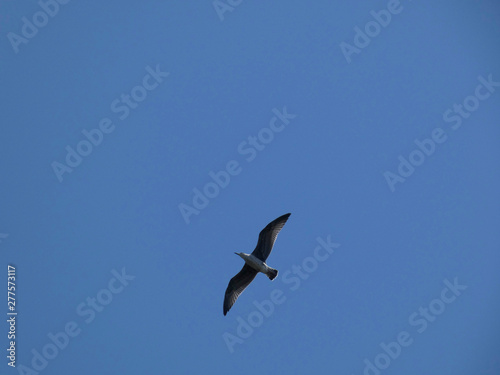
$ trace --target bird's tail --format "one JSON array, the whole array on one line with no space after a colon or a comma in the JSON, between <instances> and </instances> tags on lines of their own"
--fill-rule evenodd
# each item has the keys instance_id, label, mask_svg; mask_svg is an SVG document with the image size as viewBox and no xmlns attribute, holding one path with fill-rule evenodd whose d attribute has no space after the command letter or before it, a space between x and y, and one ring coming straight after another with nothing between
<instances>
[{"instance_id":1,"label":"bird's tail","mask_svg":"<svg viewBox=\"0 0 500 375\"><path fill-rule=\"evenodd\" d=\"M269 268L266 274L268 276L270 280L274 280L278 274L278 270L271 268Z\"/></svg>"}]
</instances>

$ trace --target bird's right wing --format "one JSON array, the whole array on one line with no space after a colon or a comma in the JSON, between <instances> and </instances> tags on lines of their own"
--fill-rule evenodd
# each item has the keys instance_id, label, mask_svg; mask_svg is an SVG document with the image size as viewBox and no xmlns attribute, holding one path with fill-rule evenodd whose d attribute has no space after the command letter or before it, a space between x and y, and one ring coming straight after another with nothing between
<instances>
[{"instance_id":1,"label":"bird's right wing","mask_svg":"<svg viewBox=\"0 0 500 375\"><path fill-rule=\"evenodd\" d=\"M239 273L232 278L229 283L225 293L224 303L223 308L223 312L225 316L236 301L239 296L244 290L254 279L258 272L254 269L246 264L245 264Z\"/></svg>"}]
</instances>

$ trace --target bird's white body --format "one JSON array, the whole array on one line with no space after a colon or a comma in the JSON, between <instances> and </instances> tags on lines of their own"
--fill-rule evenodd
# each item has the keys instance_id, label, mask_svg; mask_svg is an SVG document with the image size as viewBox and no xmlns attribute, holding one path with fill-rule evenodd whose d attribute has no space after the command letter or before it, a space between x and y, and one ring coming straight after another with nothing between
<instances>
[{"instance_id":1,"label":"bird's white body","mask_svg":"<svg viewBox=\"0 0 500 375\"><path fill-rule=\"evenodd\" d=\"M252 254L240 253L235 253L238 255L243 259L244 259L245 263L247 264L257 271L262 273L267 274L271 268L264 262L253 255Z\"/></svg>"}]
</instances>

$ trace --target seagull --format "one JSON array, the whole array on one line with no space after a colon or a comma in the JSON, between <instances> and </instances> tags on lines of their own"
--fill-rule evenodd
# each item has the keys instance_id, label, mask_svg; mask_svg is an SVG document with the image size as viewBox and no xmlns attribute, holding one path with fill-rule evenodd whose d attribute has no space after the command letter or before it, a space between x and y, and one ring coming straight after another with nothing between
<instances>
[{"instance_id":1,"label":"seagull","mask_svg":"<svg viewBox=\"0 0 500 375\"><path fill-rule=\"evenodd\" d=\"M288 213L283 215L271 222L260 232L257 246L251 254L241 253L234 252L238 255L245 261L245 264L239 273L231 279L226 290L223 307L224 316L227 314L240 295L253 280L259 272L264 273L270 280L274 280L278 274L278 270L268 266L265 262L272 250L273 246L278 234L285 224L291 214Z\"/></svg>"}]
</instances>

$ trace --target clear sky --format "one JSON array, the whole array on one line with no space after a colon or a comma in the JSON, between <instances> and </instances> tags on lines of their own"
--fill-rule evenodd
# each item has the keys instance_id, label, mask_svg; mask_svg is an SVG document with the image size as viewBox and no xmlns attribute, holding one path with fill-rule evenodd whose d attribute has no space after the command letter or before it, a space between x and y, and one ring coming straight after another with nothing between
<instances>
[{"instance_id":1,"label":"clear sky","mask_svg":"<svg viewBox=\"0 0 500 375\"><path fill-rule=\"evenodd\" d=\"M0 139L0 253L3 314L1 374L336 374L355 375L416 374L495 375L500 374L500 272L500 199L500 4L496 1L406 1L319 2L287 1L264 3L242 0L157 2L1 1L0 6L0 101L2 117ZM274 282L260 274L224 317L223 298L228 282L244 264L234 252L252 252L260 230L270 221L288 212L292 214L279 236L267 263L280 271ZM7 291L7 265L15 266L15 368L9 366Z\"/></svg>"}]
</instances>

